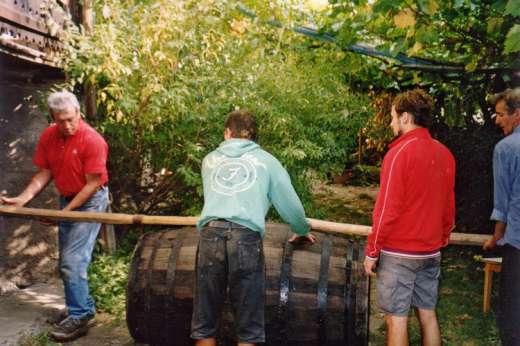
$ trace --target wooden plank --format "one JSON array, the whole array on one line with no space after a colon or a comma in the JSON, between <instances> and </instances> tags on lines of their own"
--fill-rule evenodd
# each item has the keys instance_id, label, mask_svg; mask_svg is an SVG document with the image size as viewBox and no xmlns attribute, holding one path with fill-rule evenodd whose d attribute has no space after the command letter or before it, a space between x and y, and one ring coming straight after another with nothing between
<instances>
[{"instance_id":1,"label":"wooden plank","mask_svg":"<svg viewBox=\"0 0 520 346\"><path fill-rule=\"evenodd\" d=\"M45 36L50 36L49 31L47 27L43 21L39 20L39 16L33 16L23 12L17 10L12 6L2 2L0 4L0 21L6 20L27 28L39 33Z\"/></svg>"}]
</instances>

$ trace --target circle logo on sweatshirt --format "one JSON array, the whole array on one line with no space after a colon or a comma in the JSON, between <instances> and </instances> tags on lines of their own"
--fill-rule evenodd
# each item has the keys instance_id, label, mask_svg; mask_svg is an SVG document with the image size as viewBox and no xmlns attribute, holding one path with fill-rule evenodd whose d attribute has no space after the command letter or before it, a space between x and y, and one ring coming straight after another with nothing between
<instances>
[{"instance_id":1,"label":"circle logo on sweatshirt","mask_svg":"<svg viewBox=\"0 0 520 346\"><path fill-rule=\"evenodd\" d=\"M218 193L230 196L236 193L245 191L251 188L257 177L257 172L254 164L249 160L240 156L239 158L228 158L220 162L214 170L211 181L212 183L212 189Z\"/></svg>"}]
</instances>

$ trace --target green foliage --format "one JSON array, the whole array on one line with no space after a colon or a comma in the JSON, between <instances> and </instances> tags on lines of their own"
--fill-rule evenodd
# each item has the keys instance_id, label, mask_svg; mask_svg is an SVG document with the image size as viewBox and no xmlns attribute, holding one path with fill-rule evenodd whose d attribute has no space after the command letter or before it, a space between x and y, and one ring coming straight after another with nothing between
<instances>
[{"instance_id":1,"label":"green foliage","mask_svg":"<svg viewBox=\"0 0 520 346\"><path fill-rule=\"evenodd\" d=\"M101 119L97 125L111 144L110 167L115 210L145 213L193 214L200 211L202 190L199 170L202 158L222 141L223 123L227 113L237 108L248 108L258 115L260 127L260 143L286 166L302 194L309 184L296 182L305 180L309 169L321 174L341 171L348 153L355 150L357 133L371 112L368 97L363 93L354 93L345 84L342 75L343 53L321 47L311 49L301 36L262 25L240 13L233 2L204 0L176 1L159 0L151 2L105 0L96 4L97 22L91 37L87 37L70 30L63 60L71 84L77 87L88 81L96 87ZM255 6L260 13L284 14L289 7L282 2Z\"/></svg>"},{"instance_id":2,"label":"green foliage","mask_svg":"<svg viewBox=\"0 0 520 346\"><path fill-rule=\"evenodd\" d=\"M115 256L99 253L95 258L89 268L89 283L90 289L98 310L104 311L122 318L125 310L125 296L128 277L128 271L130 255L115 255Z\"/></svg>"},{"instance_id":3,"label":"green foliage","mask_svg":"<svg viewBox=\"0 0 520 346\"><path fill-rule=\"evenodd\" d=\"M515 24L513 28L509 31L505 44L505 50L503 50L507 53L511 53L515 52L520 51L520 25L516 24Z\"/></svg>"},{"instance_id":4,"label":"green foliage","mask_svg":"<svg viewBox=\"0 0 520 346\"><path fill-rule=\"evenodd\" d=\"M519 2L515 0L509 0L506 6L506 8L504 14L519 17L520 15L520 2Z\"/></svg>"},{"instance_id":5,"label":"green foliage","mask_svg":"<svg viewBox=\"0 0 520 346\"><path fill-rule=\"evenodd\" d=\"M355 2L336 0L323 15L329 17L321 22L324 31L336 34L341 48L354 43L367 43L394 56L401 54L420 59L424 62L443 65L443 69L431 71L419 66L412 68L397 68L401 63L384 56L378 59L362 57L353 53L346 53L344 67L349 83L360 90L395 91L420 86L436 97L436 122L442 124L465 127L478 126L483 122L490 123L492 111L485 101L488 94L500 91L513 84L513 70L518 67L516 52L520 50L520 43L517 19L519 9L517 0L493 0L487 1L465 0L442 1L436 0L383 0Z\"/></svg>"},{"instance_id":6,"label":"green foliage","mask_svg":"<svg viewBox=\"0 0 520 346\"><path fill-rule=\"evenodd\" d=\"M379 48L389 49L395 53L405 53L423 58L467 64L477 59L479 66L492 66L497 62L490 59L497 56L505 58L504 62L511 62L514 57L503 56L504 37L514 24L514 16L518 15L518 1L511 0L504 8L504 0L486 1L474 1L404 0L377 0L371 5L364 1L359 5L344 1L335 1L336 5L329 13L330 22L326 25L332 29L336 28L341 35L348 30L351 43L364 42L370 43L379 41Z\"/></svg>"}]
</instances>

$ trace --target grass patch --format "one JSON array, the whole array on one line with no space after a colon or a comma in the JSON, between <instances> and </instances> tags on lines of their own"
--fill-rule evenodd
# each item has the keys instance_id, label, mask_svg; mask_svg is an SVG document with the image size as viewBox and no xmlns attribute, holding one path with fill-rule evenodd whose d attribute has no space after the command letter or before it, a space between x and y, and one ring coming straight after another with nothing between
<instances>
[{"instance_id":1,"label":"grass patch","mask_svg":"<svg viewBox=\"0 0 520 346\"><path fill-rule=\"evenodd\" d=\"M492 310L486 315L482 314L483 285L484 275L482 270L483 264L474 260L473 257L481 253L481 249L474 247L449 246L443 253L439 300L437 309L444 345L478 345L487 346L500 345L500 341L493 309L498 290L498 275L494 276L492 295Z\"/></svg>"},{"instance_id":2,"label":"grass patch","mask_svg":"<svg viewBox=\"0 0 520 346\"><path fill-rule=\"evenodd\" d=\"M17 346L57 346L61 344L59 344L54 342L49 336L47 331L46 331L38 333L37 335L32 335L28 334L21 337L21 338L18 342Z\"/></svg>"}]
</instances>

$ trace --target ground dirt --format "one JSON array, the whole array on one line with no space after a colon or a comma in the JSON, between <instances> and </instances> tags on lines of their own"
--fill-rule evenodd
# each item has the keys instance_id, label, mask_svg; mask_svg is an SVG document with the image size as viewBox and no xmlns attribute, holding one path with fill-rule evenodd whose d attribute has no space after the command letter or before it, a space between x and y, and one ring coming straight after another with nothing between
<instances>
[{"instance_id":1,"label":"ground dirt","mask_svg":"<svg viewBox=\"0 0 520 346\"><path fill-rule=\"evenodd\" d=\"M60 344L50 341L46 333L52 328L48 320L65 307L62 284L56 280L52 280L46 283L36 284L30 287L13 291L6 295L0 297L0 346L41 346L46 345L50 346L57 345L84 346L125 346L136 345L129 334L124 321L117 320L113 316L100 312L96 316L96 325L89 331L88 335L73 342Z\"/></svg>"}]
</instances>

